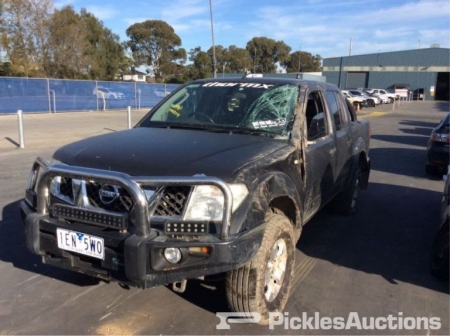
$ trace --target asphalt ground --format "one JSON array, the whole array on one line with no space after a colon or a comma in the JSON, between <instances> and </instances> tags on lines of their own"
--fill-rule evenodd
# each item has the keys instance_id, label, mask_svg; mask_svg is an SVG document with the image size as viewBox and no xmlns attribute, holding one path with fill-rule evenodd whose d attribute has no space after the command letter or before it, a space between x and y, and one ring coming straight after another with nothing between
<instances>
[{"instance_id":1,"label":"asphalt ground","mask_svg":"<svg viewBox=\"0 0 450 336\"><path fill-rule=\"evenodd\" d=\"M420 329L416 330L287 330L280 326L273 328L249 324L231 326L231 330L217 330L218 319L214 313L227 310L222 286L206 286L196 281L188 282L186 293L178 294L165 286L144 290L134 288L126 290L115 283L106 284L83 275L43 265L39 258L26 250L23 229L19 214L19 202L23 197L30 169L36 155L50 159L53 152L62 145L84 138L127 128L127 111L86 112L24 115L25 149L18 148L18 133L17 116L0 116L0 334L102 334L330 334L436 334L449 335L449 285L431 276L429 269L429 257L431 246L439 224L439 205L444 183L437 177L426 176L424 171L426 143L432 128L450 111L448 102L421 102L398 103L394 110L390 104L364 109L357 114L362 118L370 118L372 133L371 148L372 170L368 190L361 193L358 213L350 217L336 216L325 207L305 227L297 246L295 276L290 298L285 311L292 317L306 313L310 316L347 317L352 311L367 317L385 317L389 315L411 317L438 317L442 323L439 330ZM147 111L131 111L134 125Z\"/></svg>"}]
</instances>

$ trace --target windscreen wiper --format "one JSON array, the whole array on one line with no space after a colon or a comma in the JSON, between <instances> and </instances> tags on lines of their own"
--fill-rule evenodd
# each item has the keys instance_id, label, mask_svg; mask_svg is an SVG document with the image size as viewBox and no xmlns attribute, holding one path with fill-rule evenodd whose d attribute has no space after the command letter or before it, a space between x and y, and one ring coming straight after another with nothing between
<instances>
[{"instance_id":1,"label":"windscreen wiper","mask_svg":"<svg viewBox=\"0 0 450 336\"><path fill-rule=\"evenodd\" d=\"M228 130L234 133L251 134L261 134L276 135L280 135L278 134L280 133L271 131L264 129L262 129L246 128L239 127L237 128L230 129Z\"/></svg>"},{"instance_id":2,"label":"windscreen wiper","mask_svg":"<svg viewBox=\"0 0 450 336\"><path fill-rule=\"evenodd\" d=\"M148 127L162 128L173 129L183 129L200 130L212 132L229 132L232 130L228 127L222 127L214 126L214 124L200 124L172 123L153 123L147 126Z\"/></svg>"}]
</instances>

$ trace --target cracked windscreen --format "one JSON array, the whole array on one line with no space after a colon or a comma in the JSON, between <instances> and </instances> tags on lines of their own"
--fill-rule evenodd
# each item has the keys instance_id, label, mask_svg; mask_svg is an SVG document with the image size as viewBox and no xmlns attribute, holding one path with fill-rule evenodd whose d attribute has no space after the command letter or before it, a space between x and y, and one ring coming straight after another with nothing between
<instances>
[{"instance_id":1,"label":"cracked windscreen","mask_svg":"<svg viewBox=\"0 0 450 336\"><path fill-rule=\"evenodd\" d=\"M250 134L260 134L271 135L278 138L284 138L288 137L294 114L294 111L298 96L298 86L290 84L281 84L218 82L209 82L205 83L190 83L171 96L140 124L141 127L182 127L218 131L248 132Z\"/></svg>"}]
</instances>

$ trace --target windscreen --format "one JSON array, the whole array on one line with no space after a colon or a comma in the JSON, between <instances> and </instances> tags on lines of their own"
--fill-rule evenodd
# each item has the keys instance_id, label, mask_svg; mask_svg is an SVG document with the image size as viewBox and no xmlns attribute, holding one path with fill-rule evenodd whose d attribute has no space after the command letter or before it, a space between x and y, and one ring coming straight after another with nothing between
<instances>
[{"instance_id":1,"label":"windscreen","mask_svg":"<svg viewBox=\"0 0 450 336\"><path fill-rule=\"evenodd\" d=\"M204 83L190 83L171 96L141 123L141 127L176 126L201 126L206 129L243 130L254 130L263 133L271 133L275 135L288 135L289 127L293 119L294 111L298 96L298 86L289 84L278 85L258 83L208 82Z\"/></svg>"}]
</instances>

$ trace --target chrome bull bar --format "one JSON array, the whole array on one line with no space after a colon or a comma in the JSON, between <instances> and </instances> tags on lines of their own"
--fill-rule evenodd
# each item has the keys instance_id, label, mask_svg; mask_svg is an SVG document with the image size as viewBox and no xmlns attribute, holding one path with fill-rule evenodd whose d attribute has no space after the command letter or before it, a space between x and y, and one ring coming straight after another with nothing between
<instances>
[{"instance_id":1,"label":"chrome bull bar","mask_svg":"<svg viewBox=\"0 0 450 336\"><path fill-rule=\"evenodd\" d=\"M222 192L224 196L224 208L220 238L226 241L229 237L230 225L233 201L231 190L227 184L219 178L204 176L193 176L189 177L183 176L158 177L136 176L131 176L127 174L118 172L90 168L69 166L62 164L50 164L39 156L33 164L32 173L35 179L34 183L30 177L28 189L36 189L37 199L37 214L48 214L49 206L49 187L51 182L54 177L58 176L75 179L86 180L94 180L99 183L114 184L122 187L127 190L135 201L135 205L132 214L135 221L134 224L137 230L136 234L144 237L149 235L151 226L148 202L144 190L140 187L180 186L212 185L218 187Z\"/></svg>"}]
</instances>

